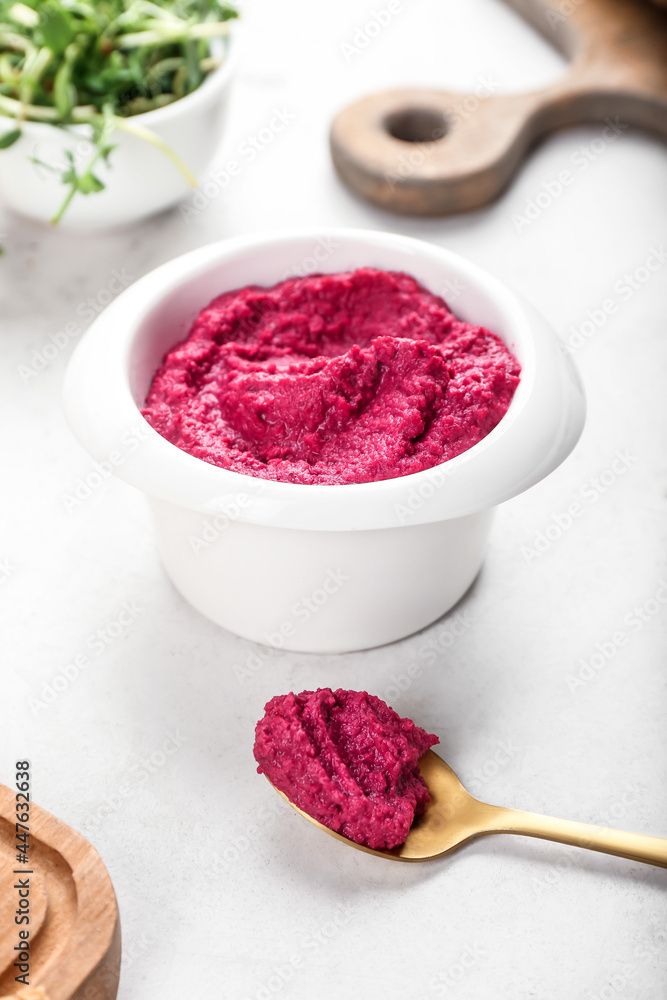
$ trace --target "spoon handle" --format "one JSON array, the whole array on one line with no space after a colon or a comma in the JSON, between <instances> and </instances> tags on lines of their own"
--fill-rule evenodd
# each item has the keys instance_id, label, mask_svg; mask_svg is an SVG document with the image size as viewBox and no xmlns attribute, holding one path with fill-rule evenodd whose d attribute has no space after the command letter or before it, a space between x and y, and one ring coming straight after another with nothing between
<instances>
[{"instance_id":1,"label":"spoon handle","mask_svg":"<svg viewBox=\"0 0 667 1000\"><path fill-rule=\"evenodd\" d=\"M489 824L489 832L508 833L529 836L605 853L661 867L667 868L667 839L567 820L558 819L522 811L491 806L493 828Z\"/></svg>"}]
</instances>

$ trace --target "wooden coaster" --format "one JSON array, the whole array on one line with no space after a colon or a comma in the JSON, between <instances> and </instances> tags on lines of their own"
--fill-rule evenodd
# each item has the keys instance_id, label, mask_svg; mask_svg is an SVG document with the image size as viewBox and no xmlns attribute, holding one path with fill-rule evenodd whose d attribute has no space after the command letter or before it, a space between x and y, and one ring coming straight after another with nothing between
<instances>
[{"instance_id":1,"label":"wooden coaster","mask_svg":"<svg viewBox=\"0 0 667 1000\"><path fill-rule=\"evenodd\" d=\"M16 1000L116 1000L120 970L120 923L114 891L108 874L97 852L85 838L32 802L30 806L28 865L18 864L16 846L16 792L0 784L0 975L0 1000L10 996ZM30 963L29 986L16 982L17 947L20 943L19 932L24 926L14 923L20 894L14 886L29 877L30 908L29 941Z\"/></svg>"},{"instance_id":2,"label":"wooden coaster","mask_svg":"<svg viewBox=\"0 0 667 1000\"><path fill-rule=\"evenodd\" d=\"M507 185L536 141L556 129L585 123L602 122L607 129L621 125L643 128L667 137L667 10L640 0L506 0L570 60L570 70L558 82L528 94L492 94L482 84L476 93L468 94L427 89L400 89L372 94L346 107L335 117L330 134L331 155L338 175L353 191L377 205L399 213L434 216L476 209L494 199Z\"/></svg>"}]
</instances>

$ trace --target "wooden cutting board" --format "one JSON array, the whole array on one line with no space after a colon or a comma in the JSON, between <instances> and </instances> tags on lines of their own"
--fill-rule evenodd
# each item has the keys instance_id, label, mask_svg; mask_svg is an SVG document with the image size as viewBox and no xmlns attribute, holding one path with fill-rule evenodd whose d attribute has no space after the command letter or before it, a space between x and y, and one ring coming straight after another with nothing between
<instances>
[{"instance_id":1,"label":"wooden cutting board","mask_svg":"<svg viewBox=\"0 0 667 1000\"><path fill-rule=\"evenodd\" d=\"M0 982L0 1000L10 997L22 1000L116 1000L120 968L120 926L115 894L108 874L97 852L85 838L32 802L30 806L28 865L17 862L16 839L16 791L0 784ZM25 926L14 923L20 893L14 886L29 878L30 922L30 969L28 986L15 982L17 971L14 967L20 931Z\"/></svg>"},{"instance_id":2,"label":"wooden cutting board","mask_svg":"<svg viewBox=\"0 0 667 1000\"><path fill-rule=\"evenodd\" d=\"M338 174L353 191L377 205L399 213L434 216L476 209L494 199L508 184L532 146L547 133L563 127L596 122L602 123L600 142L605 140L604 128L644 128L667 137L667 10L643 0L506 0L569 59L570 70L557 82L534 92L518 94L492 93L482 85L472 94L423 89L402 89L372 94L344 108L333 121L330 137L331 154Z\"/></svg>"}]
</instances>

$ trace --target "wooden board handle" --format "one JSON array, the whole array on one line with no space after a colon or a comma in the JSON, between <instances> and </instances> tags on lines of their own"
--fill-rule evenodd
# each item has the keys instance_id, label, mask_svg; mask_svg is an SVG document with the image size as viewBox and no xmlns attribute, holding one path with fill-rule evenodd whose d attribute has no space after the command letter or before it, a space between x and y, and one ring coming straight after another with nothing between
<instances>
[{"instance_id":1,"label":"wooden board handle","mask_svg":"<svg viewBox=\"0 0 667 1000\"><path fill-rule=\"evenodd\" d=\"M367 97L344 109L333 122L330 139L333 162L341 178L355 191L376 204L394 211L410 214L433 215L464 211L488 202L500 192L516 170L532 139L530 124L535 104L523 96L493 96L415 89L385 92Z\"/></svg>"},{"instance_id":2,"label":"wooden board handle","mask_svg":"<svg viewBox=\"0 0 667 1000\"><path fill-rule=\"evenodd\" d=\"M402 89L369 95L344 108L333 121L330 137L331 155L338 174L349 187L375 204L396 212L421 215L442 215L478 208L495 198L507 185L531 147L546 133L567 126L598 121L617 138L624 127L636 126L667 135L667 15L638 0L590 0L572 7L572 14L565 19L558 8L544 0L508 0L511 4L573 60L569 70L557 83L528 94L496 94L493 83L482 80L475 93L448 92L431 89Z\"/></svg>"}]
</instances>

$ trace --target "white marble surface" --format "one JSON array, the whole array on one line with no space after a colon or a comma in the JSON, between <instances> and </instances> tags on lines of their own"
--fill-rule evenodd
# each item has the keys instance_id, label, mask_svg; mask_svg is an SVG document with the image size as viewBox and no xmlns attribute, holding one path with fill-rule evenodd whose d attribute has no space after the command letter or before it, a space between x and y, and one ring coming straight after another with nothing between
<instances>
[{"instance_id":1,"label":"white marble surface","mask_svg":"<svg viewBox=\"0 0 667 1000\"><path fill-rule=\"evenodd\" d=\"M333 110L355 96L389 84L425 83L471 90L489 73L500 91L532 87L558 75L562 61L499 3L488 0L406 0L382 34L347 61L341 49L375 8L353 3L254 0L246 6L246 52L219 161L222 165L281 108L295 118L189 223L177 210L134 230L86 239L49 231L1 213L0 322L2 341L2 608L4 616L0 778L10 783L15 758L32 758L36 800L90 837L114 877L126 945L119 1000L173 1000L202 995L238 1000L352 996L583 1000L658 998L665 993L667 944L666 872L639 864L519 838L487 838L436 864L396 866L345 848L304 823L256 776L251 751L254 724L273 693L328 685L370 689L441 736L443 754L474 793L493 802L667 836L665 720L666 441L665 436L667 147L630 127L600 150L598 125L564 132L543 143L501 201L474 214L431 222L393 217L357 201L334 179L325 138ZM64 426L59 391L72 344L107 296L115 271L133 279L181 252L227 235L308 224L381 228L416 235L470 256L531 298L566 339L609 298L617 308L575 352L590 400L587 428L574 454L550 479L499 509L485 568L460 608L419 635L381 649L337 658L277 652L253 661L258 648L211 625L179 599L158 563L143 497L116 480L106 481L70 511L64 499L93 467ZM531 222L519 229L515 217L565 168L575 181ZM70 323L76 336L33 378L20 373ZM579 515L537 554L536 539L575 502ZM663 257L648 281L642 267L656 247ZM113 627L125 603L131 610L122 629ZM410 664L419 675L397 693ZM608 653L589 668L599 644ZM70 667L82 653L86 668Z\"/></svg>"}]
</instances>

